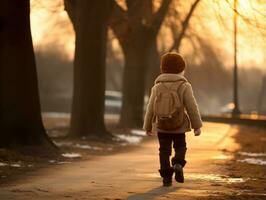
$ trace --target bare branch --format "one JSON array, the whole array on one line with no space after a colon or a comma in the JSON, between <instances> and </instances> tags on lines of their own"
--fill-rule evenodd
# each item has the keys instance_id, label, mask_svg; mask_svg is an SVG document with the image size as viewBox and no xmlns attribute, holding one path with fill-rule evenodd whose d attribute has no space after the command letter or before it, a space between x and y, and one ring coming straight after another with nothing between
<instances>
[{"instance_id":1,"label":"bare branch","mask_svg":"<svg viewBox=\"0 0 266 200\"><path fill-rule=\"evenodd\" d=\"M125 38L129 28L129 26L127 12L115 2L110 22L110 25L115 34L120 42Z\"/></svg>"},{"instance_id":2,"label":"bare branch","mask_svg":"<svg viewBox=\"0 0 266 200\"><path fill-rule=\"evenodd\" d=\"M251 2L249 0L250 6L254 12L253 15L253 17L248 16L248 17L241 13L240 10L234 8L231 4L229 0L225 0L225 1L228 5L240 18L243 22L251 28L255 28L254 30L258 31L259 34L264 38L266 34L265 31L266 30L265 25L264 23L259 23L259 21L256 16L255 13L260 15L261 17L266 18L266 15L255 8L254 7ZM260 21L265 21L265 19L264 19Z\"/></svg>"},{"instance_id":3,"label":"bare branch","mask_svg":"<svg viewBox=\"0 0 266 200\"><path fill-rule=\"evenodd\" d=\"M178 52L179 50L179 49L181 42L182 39L185 34L186 31L189 26L189 22L191 18L196 7L200 1L201 0L195 0L190 9L189 12L186 17L182 23L182 27L181 31L178 36L179 37L176 37L172 46L169 50L169 51L173 51L175 48Z\"/></svg>"},{"instance_id":4,"label":"bare branch","mask_svg":"<svg viewBox=\"0 0 266 200\"><path fill-rule=\"evenodd\" d=\"M154 14L152 22L152 26L156 33L157 32L158 32L164 19L167 12L170 4L173 1L171 0L163 0L161 5L157 12Z\"/></svg>"}]
</instances>

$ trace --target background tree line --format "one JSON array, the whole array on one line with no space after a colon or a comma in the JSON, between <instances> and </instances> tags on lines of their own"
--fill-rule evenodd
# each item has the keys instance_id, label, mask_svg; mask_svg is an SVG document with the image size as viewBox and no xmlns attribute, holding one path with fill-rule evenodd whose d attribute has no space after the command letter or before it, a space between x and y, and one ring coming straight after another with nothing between
<instances>
[{"instance_id":1,"label":"background tree line","mask_svg":"<svg viewBox=\"0 0 266 200\"><path fill-rule=\"evenodd\" d=\"M164 0L160 1L146 0L130 0L122 1L104 0L100 1L94 0L90 1L80 0L64 0L65 9L72 23L75 33L75 51L73 77L73 96L71 110L71 119L69 137L78 137L82 136L111 138L112 136L105 127L104 118L104 105L106 85L106 80L110 83L108 76L106 78L106 71L110 71L122 78L120 84L117 84L123 95L120 122L120 126L131 128L141 126L143 118L144 96L148 94L154 78L159 72L159 57L163 52L175 50L179 51L183 39L187 40L193 48L195 54L187 58L190 66L186 72L193 85L197 87L196 94L201 100L203 108L210 107L210 102L216 105L221 105L216 101L224 102L226 97L230 95L231 79L230 72L223 67L223 63L215 48L202 38L193 32L193 28L189 27L189 23L200 1L194 0L185 15L181 17L181 10L177 9L178 0ZM55 147L46 134L42 123L37 78L36 66L32 43L30 28L30 0L16 0L12 1L4 0L0 12L0 60L1 78L0 82L1 88L0 147L35 146L45 146L55 150ZM162 26L167 26L172 32L173 43L171 47L165 48L158 43L158 38L163 39L159 31ZM118 58L111 45L112 37L118 40L124 59L124 63ZM37 54L39 62L45 61L47 57ZM51 49L49 59L53 60L53 51ZM66 62L54 57L55 62ZM109 57L108 63L106 67L106 53ZM224 91L223 95L218 92L222 87ZM213 82L211 90L208 81ZM111 68L113 64L121 67ZM39 74L46 72L41 68ZM199 63L194 57L201 58ZM67 72L70 77L72 72Z\"/></svg>"}]
</instances>

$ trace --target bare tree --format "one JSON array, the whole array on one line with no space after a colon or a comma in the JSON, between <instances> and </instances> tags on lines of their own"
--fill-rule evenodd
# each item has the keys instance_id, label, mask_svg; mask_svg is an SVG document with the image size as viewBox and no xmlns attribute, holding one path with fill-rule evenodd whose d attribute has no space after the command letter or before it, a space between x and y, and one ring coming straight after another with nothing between
<instances>
[{"instance_id":1,"label":"bare tree","mask_svg":"<svg viewBox=\"0 0 266 200\"><path fill-rule=\"evenodd\" d=\"M70 135L75 136L98 136L96 137L105 136L111 136L107 133L104 121L104 109L105 87L105 70L106 48L108 21L113 5L113 0L105 0L101 1L95 0L88 1L82 0L65 0L65 8L72 22L76 36L74 66L74 86L70 130Z\"/></svg>"},{"instance_id":2,"label":"bare tree","mask_svg":"<svg viewBox=\"0 0 266 200\"><path fill-rule=\"evenodd\" d=\"M33 49L30 26L30 4L29 0L5 0L1 2L0 13L0 98L0 147L10 147L23 148L32 146L39 147L46 152L49 149L53 151L56 149L55 147L46 134L41 117L37 80L36 67Z\"/></svg>"},{"instance_id":3,"label":"bare tree","mask_svg":"<svg viewBox=\"0 0 266 200\"><path fill-rule=\"evenodd\" d=\"M189 23L191 18L192 17L195 10L197 6L201 0L195 0L191 6L190 9L185 18L182 22L182 25L180 30L178 30L176 25L174 24L173 23L171 27L173 32L174 37L174 41L173 44L169 50L170 51L171 51L175 50L179 52L179 49L181 45L181 42L185 35L186 31L189 27ZM177 12L176 9L175 12Z\"/></svg>"},{"instance_id":4,"label":"bare tree","mask_svg":"<svg viewBox=\"0 0 266 200\"><path fill-rule=\"evenodd\" d=\"M201 0L195 0L192 4L187 14L186 14L184 19L182 19L181 20L179 11L176 9L175 4L172 4L166 17L167 21L167 25L171 28L173 39L173 43L171 47L168 49L164 51L166 52L175 51L179 52L182 40L185 36L187 30L188 30L190 21L196 8ZM159 70L160 60L159 56L162 52L158 52L157 43L155 40L154 42L151 49L151 54L149 64L149 70L147 76L148 76L147 83L147 89L151 88L153 84L154 78L159 74ZM175 3L179 1L174 1L174 3Z\"/></svg>"},{"instance_id":5,"label":"bare tree","mask_svg":"<svg viewBox=\"0 0 266 200\"><path fill-rule=\"evenodd\" d=\"M150 59L152 46L156 46L157 35L160 29L161 25L168 10L171 0L163 0L159 8L155 12L153 1L151 0L126 0L126 5L127 9L122 8L119 4L115 4L111 22L111 27L118 39L123 51L125 58L125 64L123 78L123 98L120 122L121 126L133 127L137 127L141 126L143 118L143 111L145 87L145 79Z\"/></svg>"}]
</instances>

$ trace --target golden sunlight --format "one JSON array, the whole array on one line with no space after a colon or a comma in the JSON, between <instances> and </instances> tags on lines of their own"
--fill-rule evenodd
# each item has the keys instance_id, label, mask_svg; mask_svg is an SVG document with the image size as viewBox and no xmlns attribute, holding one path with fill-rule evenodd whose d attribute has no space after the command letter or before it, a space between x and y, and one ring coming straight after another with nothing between
<instances>
[{"instance_id":1,"label":"golden sunlight","mask_svg":"<svg viewBox=\"0 0 266 200\"><path fill-rule=\"evenodd\" d=\"M240 67L254 67L265 68L265 63L266 59L265 55L266 41L265 43L266 29L266 12L265 8L266 2L264 1L238 0L238 5L237 9L238 15L238 58ZM233 7L233 0L225 0L219 1L207 0L203 0L196 11L193 19L191 22L191 26L197 34L215 45L219 49L227 55L226 65L230 67L232 66L233 58L233 16L234 12Z\"/></svg>"},{"instance_id":2,"label":"golden sunlight","mask_svg":"<svg viewBox=\"0 0 266 200\"><path fill-rule=\"evenodd\" d=\"M49 47L52 45L58 47L63 54L65 54L68 59L73 59L74 51L74 33L73 28L67 14L64 10L63 0L48 0L44 3L40 0L31 0L31 19L32 33L35 49ZM254 0L238 0L238 5L237 12L239 13L238 18L238 46L239 48L238 55L240 67L265 67L265 52L266 44L265 40L266 32L266 1ZM226 57L226 65L231 67L232 63L233 51L232 45L233 37L233 0L202 0L196 10L193 18L190 23L190 30L214 45L216 47L223 52ZM171 46L171 34L164 25L158 38L160 44L164 42L163 46ZM177 4L182 8L181 11L180 16L184 15L190 7L192 0L188 1L183 1ZM181 50L185 52L192 50L190 48L186 49L188 45L183 45ZM123 4L123 1L118 1L122 4Z\"/></svg>"},{"instance_id":3,"label":"golden sunlight","mask_svg":"<svg viewBox=\"0 0 266 200\"><path fill-rule=\"evenodd\" d=\"M64 11L64 7L63 0L46 0L45 3L41 0L31 0L31 26L33 41L35 49L54 48L59 49L61 54L66 56L67 59L73 60L75 44L74 45L75 38L73 28L71 23L66 12Z\"/></svg>"}]
</instances>

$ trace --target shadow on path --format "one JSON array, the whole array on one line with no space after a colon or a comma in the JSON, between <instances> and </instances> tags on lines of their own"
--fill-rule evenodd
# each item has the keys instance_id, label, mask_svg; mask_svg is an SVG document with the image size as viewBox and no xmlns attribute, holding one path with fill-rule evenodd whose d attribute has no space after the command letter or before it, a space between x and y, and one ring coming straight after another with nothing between
<instances>
[{"instance_id":1,"label":"shadow on path","mask_svg":"<svg viewBox=\"0 0 266 200\"><path fill-rule=\"evenodd\" d=\"M163 196L167 198L167 194L175 191L179 189L178 187L165 187L161 186L156 188L155 188L148 191L144 193L139 193L132 195L127 198L127 200L144 200L142 199L148 200L152 200L156 198L156 197ZM169 197L170 199L170 196Z\"/></svg>"}]
</instances>

